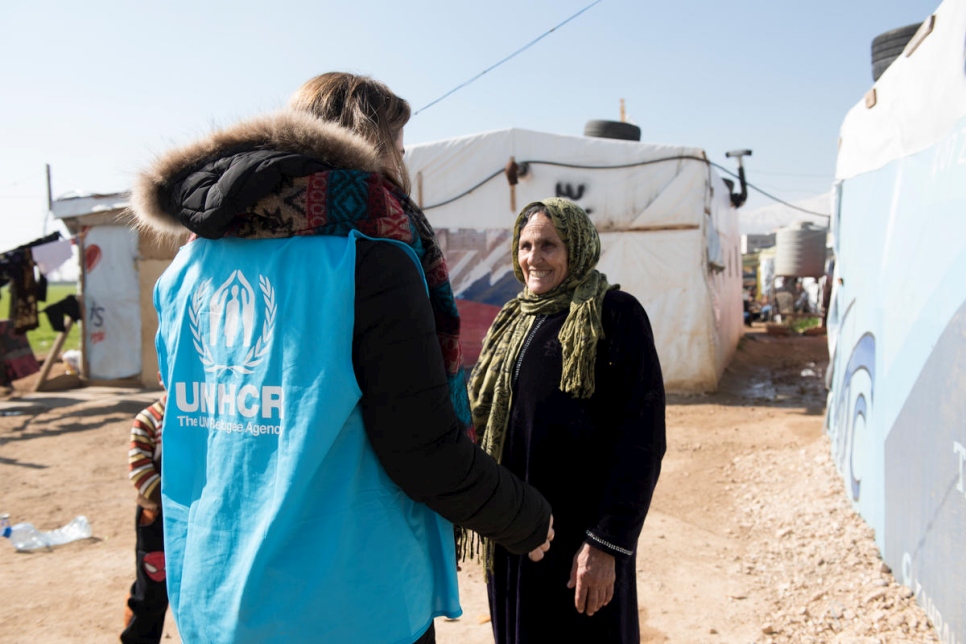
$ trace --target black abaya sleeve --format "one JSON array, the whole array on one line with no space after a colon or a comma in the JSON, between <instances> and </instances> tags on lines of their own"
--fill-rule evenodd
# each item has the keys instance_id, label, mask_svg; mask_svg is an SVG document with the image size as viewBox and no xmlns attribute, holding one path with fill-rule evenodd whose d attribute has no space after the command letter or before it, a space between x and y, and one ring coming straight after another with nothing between
<instances>
[{"instance_id":1,"label":"black abaya sleeve","mask_svg":"<svg viewBox=\"0 0 966 644\"><path fill-rule=\"evenodd\" d=\"M414 262L402 250L386 242L357 241L355 322L352 359L362 394L361 404L364 424L373 449L389 476L412 499L422 502L447 519L490 538L515 554L523 554L544 543L549 525L550 505L536 489L527 485L473 444L461 427L452 404L432 310L424 282Z\"/></svg>"},{"instance_id":2,"label":"black abaya sleeve","mask_svg":"<svg viewBox=\"0 0 966 644\"><path fill-rule=\"evenodd\" d=\"M665 421L665 395L661 370L649 320L644 310L633 296L616 290L605 299L603 321L606 340L598 347L606 353L598 358L598 376L594 403L601 406L603 417L607 418L612 439L607 447L612 459L607 476L607 483L598 511L598 523L588 528L588 544L619 557L629 557L636 547L659 475L663 456L666 450Z\"/></svg>"}]
</instances>

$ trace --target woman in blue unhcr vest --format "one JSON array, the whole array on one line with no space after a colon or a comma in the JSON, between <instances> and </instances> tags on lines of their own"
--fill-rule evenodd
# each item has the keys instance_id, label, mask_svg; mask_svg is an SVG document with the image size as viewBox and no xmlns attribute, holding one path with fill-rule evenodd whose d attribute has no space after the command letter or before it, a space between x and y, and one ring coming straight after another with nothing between
<instances>
[{"instance_id":1,"label":"woman in blue unhcr vest","mask_svg":"<svg viewBox=\"0 0 966 644\"><path fill-rule=\"evenodd\" d=\"M408 104L372 78L330 72L307 82L279 112L218 131L203 140L165 154L140 176L131 198L139 225L170 235L192 233L154 289L160 325L156 341L161 372L169 396L162 477L162 497L169 594L178 629L185 643L352 642L396 643L435 642L434 616L460 616L453 522L539 561L553 536L550 506L540 494L504 469L474 444L459 347L459 321L442 254L430 224L408 197L408 175L402 159L402 130L410 115Z\"/></svg>"}]
</instances>

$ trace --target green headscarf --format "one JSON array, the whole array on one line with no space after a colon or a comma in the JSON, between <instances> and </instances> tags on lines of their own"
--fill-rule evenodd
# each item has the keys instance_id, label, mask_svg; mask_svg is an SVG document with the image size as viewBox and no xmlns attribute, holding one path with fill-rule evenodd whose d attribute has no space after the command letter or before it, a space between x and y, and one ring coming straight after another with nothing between
<instances>
[{"instance_id":1,"label":"green headscarf","mask_svg":"<svg viewBox=\"0 0 966 644\"><path fill-rule=\"evenodd\" d=\"M547 315L570 310L558 335L562 347L563 361L560 389L578 398L590 398L595 390L594 373L597 343L604 336L601 320L603 299L606 292L619 286L608 284L606 276L595 269L601 253L600 238L588 215L579 205L565 199L550 198L529 204L518 215L514 227L512 254L514 273L524 285L523 291L502 308L484 339L481 354L470 378L469 391L474 426L482 435L482 448L499 462L501 461L511 402L513 370L521 349L537 315ZM528 212L535 207L543 207L566 246L569 271L560 285L543 295L532 294L527 287L518 259L519 237Z\"/></svg>"}]
</instances>

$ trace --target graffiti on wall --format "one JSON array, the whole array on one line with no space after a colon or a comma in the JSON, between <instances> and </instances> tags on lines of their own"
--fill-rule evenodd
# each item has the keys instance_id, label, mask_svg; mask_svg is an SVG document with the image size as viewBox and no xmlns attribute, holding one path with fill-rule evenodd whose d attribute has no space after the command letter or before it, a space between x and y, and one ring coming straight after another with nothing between
<instances>
[{"instance_id":1,"label":"graffiti on wall","mask_svg":"<svg viewBox=\"0 0 966 644\"><path fill-rule=\"evenodd\" d=\"M584 195L587 188L586 184L580 183L575 185L571 183L565 183L558 180L555 187L555 196L559 198L564 198L577 203ZM579 204L584 208L588 215L592 214L592 209Z\"/></svg>"},{"instance_id":2,"label":"graffiti on wall","mask_svg":"<svg viewBox=\"0 0 966 644\"><path fill-rule=\"evenodd\" d=\"M98 301L91 296L88 320L90 331L89 335L91 344L98 344L102 342L106 339L105 318L106 308L98 303Z\"/></svg>"}]
</instances>

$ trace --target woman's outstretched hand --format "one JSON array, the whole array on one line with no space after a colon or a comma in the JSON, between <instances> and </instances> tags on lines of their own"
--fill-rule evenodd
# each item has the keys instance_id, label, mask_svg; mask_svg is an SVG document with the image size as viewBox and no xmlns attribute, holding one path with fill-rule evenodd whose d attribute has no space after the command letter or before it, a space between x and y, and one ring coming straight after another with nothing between
<instances>
[{"instance_id":1,"label":"woman's outstretched hand","mask_svg":"<svg viewBox=\"0 0 966 644\"><path fill-rule=\"evenodd\" d=\"M536 562L541 560L546 552L550 547L551 542L554 538L553 521L553 517L551 514L547 537L545 542L530 552L528 556L532 561Z\"/></svg>"}]
</instances>

